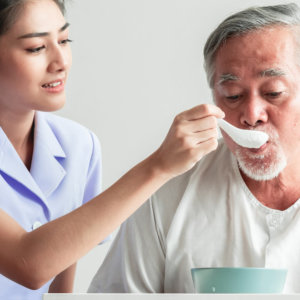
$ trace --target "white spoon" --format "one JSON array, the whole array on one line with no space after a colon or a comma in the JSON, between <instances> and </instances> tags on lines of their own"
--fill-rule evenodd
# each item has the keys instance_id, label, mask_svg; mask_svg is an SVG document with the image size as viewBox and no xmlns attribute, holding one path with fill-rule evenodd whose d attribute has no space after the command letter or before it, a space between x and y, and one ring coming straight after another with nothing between
<instances>
[{"instance_id":1,"label":"white spoon","mask_svg":"<svg viewBox=\"0 0 300 300\"><path fill-rule=\"evenodd\" d=\"M266 143L269 138L268 134L264 132L255 130L248 130L240 129L234 126L222 119L218 119L218 125L239 145L243 147L250 148L259 148L264 144Z\"/></svg>"}]
</instances>

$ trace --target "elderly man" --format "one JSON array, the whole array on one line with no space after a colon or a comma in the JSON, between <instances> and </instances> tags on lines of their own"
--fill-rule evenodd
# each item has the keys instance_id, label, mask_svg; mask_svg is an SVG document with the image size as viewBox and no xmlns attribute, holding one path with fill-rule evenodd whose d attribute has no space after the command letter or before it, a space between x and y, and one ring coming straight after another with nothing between
<instances>
[{"instance_id":1,"label":"elderly man","mask_svg":"<svg viewBox=\"0 0 300 300\"><path fill-rule=\"evenodd\" d=\"M251 8L233 15L226 19L209 37L204 50L206 72L216 105L224 111L228 122L242 129L256 129L268 133L270 140L258 149L250 149L239 146L227 135L223 133L224 140L219 141L218 149L204 157L193 169L167 183L122 226L115 241L102 266L91 283L90 292L132 292L187 293L194 292L190 269L194 267L222 267L226 266L249 267L288 268L288 275L284 292L300 292L300 201L300 87L300 8L295 4L283 5Z\"/></svg>"}]
</instances>

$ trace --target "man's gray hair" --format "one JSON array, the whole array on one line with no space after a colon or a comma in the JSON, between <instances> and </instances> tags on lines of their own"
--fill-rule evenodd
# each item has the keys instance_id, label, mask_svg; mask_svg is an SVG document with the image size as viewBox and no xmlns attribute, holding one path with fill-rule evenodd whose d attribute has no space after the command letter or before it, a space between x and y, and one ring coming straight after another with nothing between
<instances>
[{"instance_id":1,"label":"man's gray hair","mask_svg":"<svg viewBox=\"0 0 300 300\"><path fill-rule=\"evenodd\" d=\"M300 9L298 5L294 3L280 5L257 7L252 7L234 14L225 19L210 35L204 47L204 67L206 71L208 83L212 89L214 84L215 60L217 51L226 41L228 39L234 36L240 35L269 26L273 26L280 25L293 27L296 26L300 27Z\"/></svg>"}]
</instances>

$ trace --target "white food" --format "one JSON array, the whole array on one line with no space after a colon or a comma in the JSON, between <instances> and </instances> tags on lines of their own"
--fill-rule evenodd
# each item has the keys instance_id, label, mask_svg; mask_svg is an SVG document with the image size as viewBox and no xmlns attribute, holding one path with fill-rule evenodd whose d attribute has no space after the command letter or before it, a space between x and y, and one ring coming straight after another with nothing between
<instances>
[{"instance_id":1,"label":"white food","mask_svg":"<svg viewBox=\"0 0 300 300\"><path fill-rule=\"evenodd\" d=\"M250 148L259 148L264 144L266 143L269 138L268 134L264 132L255 130L246 130L235 127L229 123L222 119L218 119L218 125L239 145L243 147Z\"/></svg>"}]
</instances>

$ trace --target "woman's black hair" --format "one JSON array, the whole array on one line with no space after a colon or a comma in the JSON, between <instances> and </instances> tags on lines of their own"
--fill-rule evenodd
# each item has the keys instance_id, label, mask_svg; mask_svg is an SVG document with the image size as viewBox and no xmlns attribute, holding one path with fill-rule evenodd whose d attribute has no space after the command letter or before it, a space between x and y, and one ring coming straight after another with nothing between
<instances>
[{"instance_id":1,"label":"woman's black hair","mask_svg":"<svg viewBox=\"0 0 300 300\"><path fill-rule=\"evenodd\" d=\"M5 33L10 29L17 19L19 14L27 1L30 1L28 0L0 0L0 35L4 34ZM63 0L52 0L56 3L63 14L65 13L65 1Z\"/></svg>"}]
</instances>

